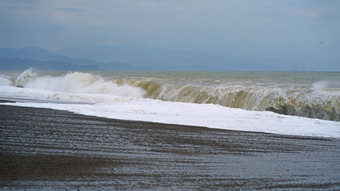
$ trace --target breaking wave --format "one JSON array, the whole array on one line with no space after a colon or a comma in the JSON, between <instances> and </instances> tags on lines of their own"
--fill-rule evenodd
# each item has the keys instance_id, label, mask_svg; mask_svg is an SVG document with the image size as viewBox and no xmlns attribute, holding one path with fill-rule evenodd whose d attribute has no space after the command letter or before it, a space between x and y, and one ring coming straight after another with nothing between
<instances>
[{"instance_id":1,"label":"breaking wave","mask_svg":"<svg viewBox=\"0 0 340 191\"><path fill-rule=\"evenodd\" d=\"M27 84L31 82L35 81L36 77L36 73L35 72L34 73L32 68L31 68L27 70L26 70L17 77L15 81L15 86L19 87L23 87Z\"/></svg>"},{"instance_id":2,"label":"breaking wave","mask_svg":"<svg viewBox=\"0 0 340 191\"><path fill-rule=\"evenodd\" d=\"M340 83L333 81L321 81L309 86L296 86L292 85L284 86L275 84L265 85L260 85L245 83L230 83L218 82L214 83L210 82L207 84L191 83L190 79L178 83L177 79L143 78L130 78L126 77L117 79L112 77L108 78L104 78L98 75L86 73L75 72L60 76L39 76L31 70L27 70L18 76L15 82L16 86L62 92L97 94L107 94L121 96L140 97L149 98L175 102L186 102L204 104L216 104L227 107L240 108L248 110L265 111L271 111L282 114L300 116L330 120L340 121Z\"/></svg>"},{"instance_id":3,"label":"breaking wave","mask_svg":"<svg viewBox=\"0 0 340 191\"><path fill-rule=\"evenodd\" d=\"M111 81L105 81L102 77L89 74L89 73L74 72L61 76L39 76L31 69L29 69L20 74L15 81L15 86L20 87L61 92L75 93L96 94L107 94L120 96L139 97L143 97L144 91L139 88L130 86L126 84L119 85Z\"/></svg>"},{"instance_id":4,"label":"breaking wave","mask_svg":"<svg viewBox=\"0 0 340 191\"><path fill-rule=\"evenodd\" d=\"M130 79L127 83L144 89L146 92L145 97L167 101L199 103L212 104L216 104L227 107L247 109L248 110L267 111L271 111L282 114L300 116L330 120L340 120L340 89L333 85L338 83L328 83L328 85L318 90L314 88L284 88L269 86L256 86L227 84L216 86L207 86L187 85L181 86L171 85L167 85L152 81L131 81Z\"/></svg>"}]
</instances>

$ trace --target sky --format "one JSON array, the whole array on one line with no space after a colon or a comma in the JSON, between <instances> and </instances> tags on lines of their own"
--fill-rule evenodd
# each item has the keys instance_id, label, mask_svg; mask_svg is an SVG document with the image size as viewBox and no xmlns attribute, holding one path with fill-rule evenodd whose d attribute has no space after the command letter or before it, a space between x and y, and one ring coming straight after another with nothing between
<instances>
[{"instance_id":1,"label":"sky","mask_svg":"<svg viewBox=\"0 0 340 191\"><path fill-rule=\"evenodd\" d=\"M0 0L0 47L22 48L28 46L35 46L54 51L65 48L99 45L118 45L124 43L154 48L178 49L199 52L207 52L218 55L229 54L263 59L272 58L282 59L293 58L298 62L326 63L340 70L340 1L334 0L239 0L232 1L222 0L126 0L122 1L112 0L60 0L56 1L44 0Z\"/></svg>"}]
</instances>

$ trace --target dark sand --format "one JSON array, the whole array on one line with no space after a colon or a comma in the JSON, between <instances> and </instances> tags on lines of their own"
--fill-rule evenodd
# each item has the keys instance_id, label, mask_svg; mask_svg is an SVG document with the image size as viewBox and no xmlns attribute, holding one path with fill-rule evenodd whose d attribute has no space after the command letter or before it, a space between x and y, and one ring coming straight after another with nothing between
<instances>
[{"instance_id":1,"label":"dark sand","mask_svg":"<svg viewBox=\"0 0 340 191\"><path fill-rule=\"evenodd\" d=\"M169 190L261 190L265 189L286 190L340 190L340 139L334 139L287 136L259 133L217 130L204 128L140 122L114 120L78 115L63 111L5 106L0 106L0 144L1 148L0 161L0 190L36 189L53 190L68 189L91 190L142 190L146 189Z\"/></svg>"}]
</instances>

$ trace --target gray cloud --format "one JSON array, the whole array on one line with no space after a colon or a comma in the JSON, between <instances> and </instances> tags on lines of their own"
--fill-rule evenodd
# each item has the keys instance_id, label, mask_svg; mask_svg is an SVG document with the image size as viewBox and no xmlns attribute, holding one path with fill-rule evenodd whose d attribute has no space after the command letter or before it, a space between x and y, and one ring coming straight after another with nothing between
<instances>
[{"instance_id":1,"label":"gray cloud","mask_svg":"<svg viewBox=\"0 0 340 191\"><path fill-rule=\"evenodd\" d=\"M75 8L69 7L62 7L64 8L60 8L56 9L59 10L67 12L82 12L87 10Z\"/></svg>"},{"instance_id":2,"label":"gray cloud","mask_svg":"<svg viewBox=\"0 0 340 191\"><path fill-rule=\"evenodd\" d=\"M326 61L337 60L337 51L340 47L339 42L340 20L339 1L309 1L304 0L298 1L269 1L265 0L257 1L244 0L236 1L230 1L214 0L210 1L194 0L175 1L145 0L111 1L105 0L93 1L89 0L57 1L38 0L34 1L6 1L0 1L0 46L18 47L31 46L37 46L50 49L57 49L74 46L85 46L105 44L112 45L123 43L142 45L153 48L168 48L210 52L216 54L232 53L232 54L256 57L295 58L305 62L324 59ZM325 42L321 47L320 41Z\"/></svg>"}]
</instances>

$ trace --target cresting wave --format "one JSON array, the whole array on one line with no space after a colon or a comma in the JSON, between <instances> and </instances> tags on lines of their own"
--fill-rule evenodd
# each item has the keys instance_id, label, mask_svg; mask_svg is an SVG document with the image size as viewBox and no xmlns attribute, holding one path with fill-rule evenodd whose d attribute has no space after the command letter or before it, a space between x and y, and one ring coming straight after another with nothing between
<instances>
[{"instance_id":1,"label":"cresting wave","mask_svg":"<svg viewBox=\"0 0 340 191\"><path fill-rule=\"evenodd\" d=\"M125 84L119 85L112 81L105 81L102 77L89 74L90 73L83 73L77 72L71 73L61 76L39 76L31 69L29 69L20 74L15 81L14 85L18 87L30 88L35 89L46 90L60 92L76 93L93 94L105 94L121 96L125 96L141 98L143 97L144 91L139 88L133 87L129 85Z\"/></svg>"},{"instance_id":2,"label":"cresting wave","mask_svg":"<svg viewBox=\"0 0 340 191\"><path fill-rule=\"evenodd\" d=\"M282 114L300 116L330 120L340 121L340 93L339 88L332 88L322 89L322 91L314 91L310 89L301 88L291 89L283 89L276 87L250 86L238 85L221 85L216 87L189 85L182 86L166 85L151 81L134 82L128 81L127 83L143 88L146 92L145 97L167 101L216 104L228 107L245 109L250 110L265 111L263 110L271 111Z\"/></svg>"},{"instance_id":3,"label":"cresting wave","mask_svg":"<svg viewBox=\"0 0 340 191\"><path fill-rule=\"evenodd\" d=\"M231 83L226 83L194 84L189 81L178 83L173 83L171 79L163 80L156 78L115 78L105 79L101 76L77 72L71 73L61 76L38 76L31 70L27 70L18 76L14 84L16 86L62 92L100 94L108 94L120 96L140 97L156 99L165 101L216 104L227 107L238 108L260 111L271 111L282 114L300 116L330 120L340 121L340 90L339 83L328 81L317 82L312 87L284 87L274 84L267 86Z\"/></svg>"}]
</instances>

